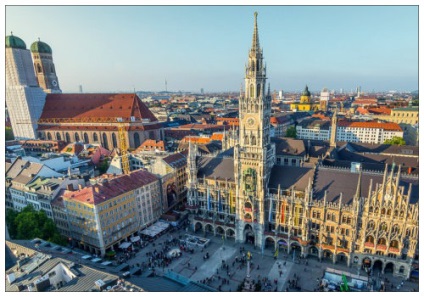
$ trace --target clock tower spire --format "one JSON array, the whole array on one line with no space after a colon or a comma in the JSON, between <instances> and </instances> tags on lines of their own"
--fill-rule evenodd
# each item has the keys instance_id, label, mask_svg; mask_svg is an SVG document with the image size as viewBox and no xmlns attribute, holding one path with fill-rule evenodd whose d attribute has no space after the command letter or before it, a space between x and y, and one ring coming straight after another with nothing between
<instances>
[{"instance_id":1,"label":"clock tower spire","mask_svg":"<svg viewBox=\"0 0 424 297\"><path fill-rule=\"evenodd\" d=\"M265 220L265 211L264 204L266 197L265 187L269 180L270 172L274 162L275 149L270 142L271 95L266 92L266 67L263 61L263 52L260 47L257 20L258 12L254 12L254 26L252 44L248 57L248 62L245 68L245 92L240 94L239 105L239 141L235 148L234 154L235 162L235 173L237 198L236 217L236 241L241 242L250 242L261 248L263 243L262 238Z\"/></svg>"}]
</instances>

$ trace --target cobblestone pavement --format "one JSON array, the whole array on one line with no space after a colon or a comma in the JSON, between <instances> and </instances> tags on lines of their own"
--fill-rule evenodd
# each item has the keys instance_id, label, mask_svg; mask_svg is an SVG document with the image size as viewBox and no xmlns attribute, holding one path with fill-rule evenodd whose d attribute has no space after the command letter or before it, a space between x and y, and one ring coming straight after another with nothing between
<instances>
[{"instance_id":1,"label":"cobblestone pavement","mask_svg":"<svg viewBox=\"0 0 424 297\"><path fill-rule=\"evenodd\" d=\"M247 267L234 259L243 256L239 249L244 248L245 252L250 251L252 255L251 278L256 281L267 277L271 282L270 291L284 291L288 287L288 281L293 279L295 275L299 278L297 284L301 291L314 291L324 272L327 267L358 274L357 267L348 267L344 264L334 264L329 261L319 262L317 258L309 257L307 266L304 259L294 263L292 255L287 255L280 251L276 259L274 259L274 251L269 249L261 251L248 244L239 244L231 240L222 241L221 237L214 237L210 235L206 237L211 240L208 246L203 250L199 247L194 248L194 253L183 252L181 257L174 259L167 268L156 269L157 274L163 275L168 269L194 281L200 281L210 279L208 285L216 289L220 287L222 291L235 291L246 276ZM165 241L192 232L181 231L172 234L166 233L138 252L136 256L126 262L131 265L140 264L147 261L146 253L161 250ZM418 290L418 282L403 281L403 286L398 289L396 287L402 282L401 278L390 275L382 275L389 280L387 291L407 291ZM114 267L102 267L89 261L80 260L82 264L90 265L114 273ZM223 262L228 266L228 271L222 267ZM202 258L208 251L209 259ZM223 284L223 279L229 280L229 284ZM360 275L366 276L365 271L359 271ZM194 234L200 237L205 237L203 234ZM81 253L77 257L81 259Z\"/></svg>"}]
</instances>

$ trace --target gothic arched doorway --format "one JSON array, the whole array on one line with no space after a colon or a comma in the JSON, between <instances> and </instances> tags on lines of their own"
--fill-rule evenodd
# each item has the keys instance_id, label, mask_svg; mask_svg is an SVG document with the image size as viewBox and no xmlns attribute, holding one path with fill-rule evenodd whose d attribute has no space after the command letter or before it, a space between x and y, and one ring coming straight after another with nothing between
<instances>
[{"instance_id":1,"label":"gothic arched doorway","mask_svg":"<svg viewBox=\"0 0 424 297\"><path fill-rule=\"evenodd\" d=\"M392 262L388 262L385 267L384 269L384 273L386 274L389 273L393 273L394 271L394 264Z\"/></svg>"},{"instance_id":2,"label":"gothic arched doorway","mask_svg":"<svg viewBox=\"0 0 424 297\"><path fill-rule=\"evenodd\" d=\"M381 260L376 260L373 265L373 269L374 271L378 271L381 272L383 267L383 264Z\"/></svg>"},{"instance_id":3,"label":"gothic arched doorway","mask_svg":"<svg viewBox=\"0 0 424 297\"><path fill-rule=\"evenodd\" d=\"M195 233L199 231L202 231L202 224L199 222L197 222L194 227L194 231Z\"/></svg>"},{"instance_id":4,"label":"gothic arched doorway","mask_svg":"<svg viewBox=\"0 0 424 297\"><path fill-rule=\"evenodd\" d=\"M255 242L255 237L252 226L248 224L245 227L244 234L245 232L245 243L254 244Z\"/></svg>"},{"instance_id":5,"label":"gothic arched doorway","mask_svg":"<svg viewBox=\"0 0 424 297\"><path fill-rule=\"evenodd\" d=\"M263 248L271 250L275 250L275 240L271 237L267 237L265 240L265 247Z\"/></svg>"}]
</instances>

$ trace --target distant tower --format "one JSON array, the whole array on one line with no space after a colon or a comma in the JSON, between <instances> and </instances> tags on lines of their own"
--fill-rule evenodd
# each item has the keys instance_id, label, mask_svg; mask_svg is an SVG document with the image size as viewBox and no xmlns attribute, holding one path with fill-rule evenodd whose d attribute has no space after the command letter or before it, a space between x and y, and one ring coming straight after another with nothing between
<instances>
[{"instance_id":1,"label":"distant tower","mask_svg":"<svg viewBox=\"0 0 424 297\"><path fill-rule=\"evenodd\" d=\"M359 85L356 89L357 95L357 97L358 99L361 95L361 88Z\"/></svg>"},{"instance_id":2,"label":"distant tower","mask_svg":"<svg viewBox=\"0 0 424 297\"><path fill-rule=\"evenodd\" d=\"M82 93L83 93L83 89L82 85L79 85L79 92Z\"/></svg>"},{"instance_id":3,"label":"distant tower","mask_svg":"<svg viewBox=\"0 0 424 297\"><path fill-rule=\"evenodd\" d=\"M330 94L327 88L325 88L321 91L320 98L320 108L321 110L326 112L328 109L328 103L330 98Z\"/></svg>"},{"instance_id":4,"label":"distant tower","mask_svg":"<svg viewBox=\"0 0 424 297\"><path fill-rule=\"evenodd\" d=\"M330 142L330 147L336 147L336 143L337 127L337 115L338 111L337 108L336 108L333 114L332 119L331 129Z\"/></svg>"},{"instance_id":5,"label":"distant tower","mask_svg":"<svg viewBox=\"0 0 424 297\"><path fill-rule=\"evenodd\" d=\"M51 47L47 44L39 40L31 44L31 51L35 74L39 85L46 93L62 93L62 92L59 86L58 78L56 74L55 67L53 61L52 51Z\"/></svg>"},{"instance_id":6,"label":"distant tower","mask_svg":"<svg viewBox=\"0 0 424 297\"><path fill-rule=\"evenodd\" d=\"M203 96L204 93L204 90L205 89L201 88L200 91L200 92Z\"/></svg>"},{"instance_id":7,"label":"distant tower","mask_svg":"<svg viewBox=\"0 0 424 297\"><path fill-rule=\"evenodd\" d=\"M279 93L279 100L282 100L283 98L283 90L280 90Z\"/></svg>"},{"instance_id":8,"label":"distant tower","mask_svg":"<svg viewBox=\"0 0 424 297\"><path fill-rule=\"evenodd\" d=\"M14 135L18 139L33 139L37 138L36 132L38 119L41 115L45 102L46 94L39 86L35 77L33 64L30 51L26 49L26 45L23 40L11 34L5 38L6 70L6 103Z\"/></svg>"}]
</instances>

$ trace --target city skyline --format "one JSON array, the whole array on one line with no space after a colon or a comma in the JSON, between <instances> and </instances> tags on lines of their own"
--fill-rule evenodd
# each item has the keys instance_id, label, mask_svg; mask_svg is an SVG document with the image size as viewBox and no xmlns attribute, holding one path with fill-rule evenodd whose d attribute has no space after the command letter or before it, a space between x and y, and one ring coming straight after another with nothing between
<instances>
[{"instance_id":1,"label":"city skyline","mask_svg":"<svg viewBox=\"0 0 424 297\"><path fill-rule=\"evenodd\" d=\"M361 85L363 91L382 90L414 91L418 89L418 6L202 6L7 6L6 11L6 36L11 32L25 41L27 48L39 38L51 46L61 88L66 93L78 92L81 84L84 92L109 92L156 91L184 91L199 92L202 87L207 92L237 91L244 80L245 57L252 42L250 36L253 29L252 15L257 10L260 45L263 49L271 90L301 91L306 84L313 92L325 88L349 91Z\"/></svg>"}]
</instances>

